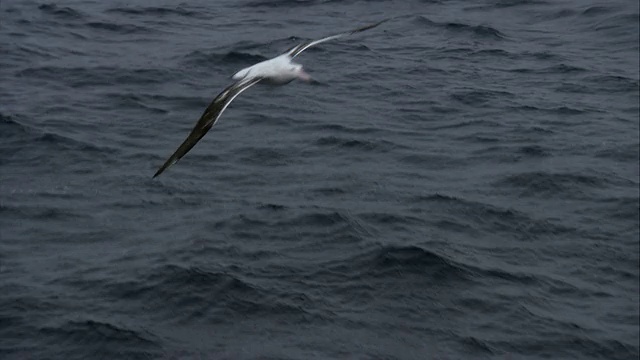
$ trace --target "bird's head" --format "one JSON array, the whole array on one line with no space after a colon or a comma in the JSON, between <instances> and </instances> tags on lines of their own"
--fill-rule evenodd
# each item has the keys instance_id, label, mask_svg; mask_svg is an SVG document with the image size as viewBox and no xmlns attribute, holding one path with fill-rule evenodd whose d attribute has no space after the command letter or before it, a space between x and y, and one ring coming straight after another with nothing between
<instances>
[{"instance_id":1,"label":"bird's head","mask_svg":"<svg viewBox=\"0 0 640 360\"><path fill-rule=\"evenodd\" d=\"M303 81L308 82L313 82L312 78L309 74L305 72L301 64L292 64L291 72L294 73L297 78Z\"/></svg>"}]
</instances>

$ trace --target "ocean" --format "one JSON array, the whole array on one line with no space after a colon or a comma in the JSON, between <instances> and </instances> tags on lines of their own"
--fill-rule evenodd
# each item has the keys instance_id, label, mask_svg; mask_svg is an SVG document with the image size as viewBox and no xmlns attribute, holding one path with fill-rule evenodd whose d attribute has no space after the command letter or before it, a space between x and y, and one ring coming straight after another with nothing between
<instances>
[{"instance_id":1,"label":"ocean","mask_svg":"<svg viewBox=\"0 0 640 360\"><path fill-rule=\"evenodd\" d=\"M639 207L639 5L637 0L483 0L479 1L365 0L65 1L3 0L0 11L0 359L637 359L639 355ZM235 71L279 54L301 42L356 28L391 17L379 27L313 47L295 58L317 82L310 84L298 81L279 87L256 84L234 100L211 131L179 162L155 179L151 176L185 138L211 100L230 83Z\"/></svg>"}]
</instances>

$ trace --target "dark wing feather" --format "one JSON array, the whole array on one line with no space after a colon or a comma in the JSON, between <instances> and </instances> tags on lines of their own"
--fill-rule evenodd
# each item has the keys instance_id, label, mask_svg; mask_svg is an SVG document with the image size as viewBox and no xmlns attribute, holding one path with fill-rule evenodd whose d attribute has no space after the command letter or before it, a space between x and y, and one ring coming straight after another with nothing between
<instances>
[{"instance_id":1,"label":"dark wing feather","mask_svg":"<svg viewBox=\"0 0 640 360\"><path fill-rule=\"evenodd\" d=\"M327 41L350 35L374 28L387 21L391 19L388 18L378 22L360 27L356 29L329 36L323 38L318 40L308 41L300 44L290 49L286 53L289 57L293 58L297 56L302 52L308 48Z\"/></svg>"},{"instance_id":2,"label":"dark wing feather","mask_svg":"<svg viewBox=\"0 0 640 360\"><path fill-rule=\"evenodd\" d=\"M231 85L222 91L210 104L206 109L188 136L180 146L158 170L153 177L156 177L169 167L178 161L193 148L198 141L206 134L217 121L222 113L235 97L245 90L259 82L262 78L251 78L242 80Z\"/></svg>"}]
</instances>

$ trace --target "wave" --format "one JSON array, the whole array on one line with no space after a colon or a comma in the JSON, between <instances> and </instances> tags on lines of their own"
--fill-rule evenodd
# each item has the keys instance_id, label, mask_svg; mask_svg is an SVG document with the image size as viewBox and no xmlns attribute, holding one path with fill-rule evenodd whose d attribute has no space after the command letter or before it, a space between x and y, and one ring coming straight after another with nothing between
<instances>
[{"instance_id":1,"label":"wave","mask_svg":"<svg viewBox=\"0 0 640 360\"><path fill-rule=\"evenodd\" d=\"M517 152L528 156L535 157L547 157L552 155L550 151L541 146L537 145L529 145L527 146L522 146L517 149Z\"/></svg>"},{"instance_id":2,"label":"wave","mask_svg":"<svg viewBox=\"0 0 640 360\"><path fill-rule=\"evenodd\" d=\"M425 223L423 219L414 216L406 215L400 215L389 213L375 212L359 213L358 218L375 225L383 227L387 227L399 224L403 224L407 225L412 224L420 224Z\"/></svg>"},{"instance_id":3,"label":"wave","mask_svg":"<svg viewBox=\"0 0 640 360\"><path fill-rule=\"evenodd\" d=\"M68 21L65 25L71 27L78 29L84 28L126 35L135 34L147 34L155 31L150 28L136 24L130 24L106 21L102 21L94 19L90 19L90 17L70 7L62 7L55 4L43 4L38 6L38 9L47 14L54 16L59 19ZM69 22L72 20L81 20L83 19L87 20L83 23L77 22ZM74 34L82 38L86 38L86 36L81 34ZM154 16L159 16L157 12Z\"/></svg>"},{"instance_id":4,"label":"wave","mask_svg":"<svg viewBox=\"0 0 640 360\"><path fill-rule=\"evenodd\" d=\"M611 13L611 12L615 10L610 6L597 5L593 5L588 7L580 13L583 15L591 17L592 16L599 16L599 15Z\"/></svg>"},{"instance_id":5,"label":"wave","mask_svg":"<svg viewBox=\"0 0 640 360\"><path fill-rule=\"evenodd\" d=\"M286 224L290 226L313 227L326 227L338 225L342 224L346 224L353 221L348 217L339 212L314 212L295 217L295 218L286 221ZM279 224L281 225L285 225L285 221Z\"/></svg>"},{"instance_id":6,"label":"wave","mask_svg":"<svg viewBox=\"0 0 640 360\"><path fill-rule=\"evenodd\" d=\"M94 344L107 342L110 343L128 343L135 346L155 345L154 341L150 339L151 336L115 325L109 322L105 322L89 320L83 321L69 321L57 327L45 327L40 330L40 333L46 335L60 335L67 340L77 341L80 344Z\"/></svg>"},{"instance_id":7,"label":"wave","mask_svg":"<svg viewBox=\"0 0 640 360\"><path fill-rule=\"evenodd\" d=\"M32 206L14 206L4 204L6 205L0 205L0 213L7 213L7 216L25 219L33 219L38 221L59 220L70 220L89 219L93 217L85 213L61 206L48 206L44 205ZM31 195L35 197L49 198L70 200L76 198L78 194L69 194L50 192L33 192Z\"/></svg>"},{"instance_id":8,"label":"wave","mask_svg":"<svg viewBox=\"0 0 640 360\"><path fill-rule=\"evenodd\" d=\"M531 185L538 189L561 189L565 184L569 186L582 185L593 187L602 187L605 182L603 179L587 175L581 175L569 173L558 173L536 172L527 172L508 176L503 182L507 184L511 184L515 186L526 186Z\"/></svg>"},{"instance_id":9,"label":"wave","mask_svg":"<svg viewBox=\"0 0 640 360\"><path fill-rule=\"evenodd\" d=\"M568 173L526 172L507 176L495 183L495 186L502 187L511 187L520 190L520 196L554 196L567 198L572 198L576 197L580 198L584 197L586 192L595 189L602 189L609 181L601 177L587 175Z\"/></svg>"},{"instance_id":10,"label":"wave","mask_svg":"<svg viewBox=\"0 0 640 360\"><path fill-rule=\"evenodd\" d=\"M522 156L533 158L540 158L552 156L550 149L537 145L512 146L508 145L497 145L484 148L474 152L474 154L487 154L493 157L504 157L510 160L520 161ZM518 134L522 134L522 132L518 130Z\"/></svg>"},{"instance_id":11,"label":"wave","mask_svg":"<svg viewBox=\"0 0 640 360\"><path fill-rule=\"evenodd\" d=\"M243 4L243 7L252 8L268 7L269 8L279 8L283 7L288 8L303 6L307 7L308 6L317 4L321 2L317 0L258 0L256 1L251 1L247 3Z\"/></svg>"},{"instance_id":12,"label":"wave","mask_svg":"<svg viewBox=\"0 0 640 360\"><path fill-rule=\"evenodd\" d=\"M640 199L637 197L621 197L617 198L610 198L602 201L602 213L606 214L605 216L611 219L618 220L628 221L628 224L631 224L631 230L637 233L640 216Z\"/></svg>"},{"instance_id":13,"label":"wave","mask_svg":"<svg viewBox=\"0 0 640 360\"><path fill-rule=\"evenodd\" d=\"M531 274L511 272L502 269L492 268L486 268L457 261L449 257L421 247L412 245L388 245L375 248L343 259L329 261L322 264L322 269L307 275L315 281L322 281L346 283L350 280L371 284L371 280L401 277L406 280L413 275L433 280L433 286L453 286L460 283L468 285L486 282L490 283L496 280L502 280L515 283L519 286L537 284L548 281Z\"/></svg>"},{"instance_id":14,"label":"wave","mask_svg":"<svg viewBox=\"0 0 640 360\"><path fill-rule=\"evenodd\" d=\"M62 135L51 132L43 132L42 134L32 139L32 142L47 144L66 149L78 150L83 153L89 152L98 155L114 154L118 152L118 149L93 144L86 141L82 141L69 136Z\"/></svg>"},{"instance_id":15,"label":"wave","mask_svg":"<svg viewBox=\"0 0 640 360\"><path fill-rule=\"evenodd\" d=\"M416 275L436 279L438 284L449 284L453 282L466 282L470 280L470 275L469 271L455 262L443 256L416 246L384 246L343 259L330 261L323 264L322 269L314 273L312 277L329 281L336 280L354 279L367 280L382 278Z\"/></svg>"},{"instance_id":16,"label":"wave","mask_svg":"<svg viewBox=\"0 0 640 360\"><path fill-rule=\"evenodd\" d=\"M116 154L118 150L109 147L96 145L89 142L77 139L67 135L63 135L50 131L41 130L28 126L24 125L13 119L13 117L0 114L0 138L4 139L4 143L8 145L18 142L22 143L27 142L31 144L31 147L41 145L45 147L53 146L59 149L68 149L77 150L83 153L87 152L96 155ZM22 147L12 146L7 146L3 155L14 155L18 154L24 150Z\"/></svg>"},{"instance_id":17,"label":"wave","mask_svg":"<svg viewBox=\"0 0 640 360\"><path fill-rule=\"evenodd\" d=\"M106 94L106 98L111 99L114 103L118 105L117 108L137 108L147 110L152 113L161 114L166 114L170 112L165 109L149 105L146 105L144 97L137 94L131 93L110 93Z\"/></svg>"},{"instance_id":18,"label":"wave","mask_svg":"<svg viewBox=\"0 0 640 360\"><path fill-rule=\"evenodd\" d=\"M401 156L398 161L412 165L426 166L427 167L441 169L453 168L458 167L464 165L467 161L467 159L459 158L454 156L448 155L432 154L416 152Z\"/></svg>"},{"instance_id":19,"label":"wave","mask_svg":"<svg viewBox=\"0 0 640 360\"><path fill-rule=\"evenodd\" d=\"M153 30L147 27L142 26L133 24L126 24L110 22L100 21L92 21L84 24L84 26L92 29L97 30L115 33L124 35L139 34L145 34L153 32Z\"/></svg>"},{"instance_id":20,"label":"wave","mask_svg":"<svg viewBox=\"0 0 640 360\"><path fill-rule=\"evenodd\" d=\"M467 49L463 49L466 50L470 50L472 56L481 56L498 57L515 58L514 54L508 51L501 49L483 49L479 50Z\"/></svg>"},{"instance_id":21,"label":"wave","mask_svg":"<svg viewBox=\"0 0 640 360\"><path fill-rule=\"evenodd\" d=\"M307 313L296 300L295 291L261 287L225 270L216 271L195 267L184 267L176 265L166 265L152 269L147 276L140 280L107 284L105 288L108 295L119 301L124 301L137 304L143 304L165 320L180 321L188 321L195 320L216 323L233 323L235 319L258 316L268 317L277 316L291 316L302 320Z\"/></svg>"},{"instance_id":22,"label":"wave","mask_svg":"<svg viewBox=\"0 0 640 360\"><path fill-rule=\"evenodd\" d=\"M85 320L66 321L56 326L48 326L40 328L37 333L39 339L47 343L50 352L59 352L58 355L67 358L94 356L95 347L101 348L101 355L111 357L144 358L160 355L161 347L157 338L149 332L129 329L120 324L117 325L109 321Z\"/></svg>"},{"instance_id":23,"label":"wave","mask_svg":"<svg viewBox=\"0 0 640 360\"><path fill-rule=\"evenodd\" d=\"M447 228L451 228L452 224L465 231L473 229L475 234L481 233L490 234L506 233L516 239L527 239L536 238L542 235L555 235L575 233L576 229L543 219L536 219L523 212L513 209L500 207L485 203L461 199L453 196L436 194L425 196L417 196L406 200L412 204L412 211L416 213L423 213L437 208L438 215L431 220L435 226L442 226L441 220L446 220Z\"/></svg>"},{"instance_id":24,"label":"wave","mask_svg":"<svg viewBox=\"0 0 640 360\"><path fill-rule=\"evenodd\" d=\"M623 162L631 161L637 164L640 157L640 143L635 143L617 144L609 145L608 148L599 151L595 153L595 156L601 158L608 158Z\"/></svg>"},{"instance_id":25,"label":"wave","mask_svg":"<svg viewBox=\"0 0 640 360\"><path fill-rule=\"evenodd\" d=\"M186 55L183 60L186 63L206 67L210 67L212 63L225 63L251 65L268 59L263 56L240 51L234 51L222 53L208 53L198 50L196 50Z\"/></svg>"},{"instance_id":26,"label":"wave","mask_svg":"<svg viewBox=\"0 0 640 360\"><path fill-rule=\"evenodd\" d=\"M330 242L345 243L356 243L365 240L369 235L369 227L364 224L357 218L343 212L327 210L324 211L316 210L287 219L275 222L272 227L279 229L295 229L303 228L314 229L320 229L323 231L319 234L311 230L304 232L311 237L316 237L320 243L329 244ZM296 238L300 233L296 230L295 234Z\"/></svg>"},{"instance_id":27,"label":"wave","mask_svg":"<svg viewBox=\"0 0 640 360\"><path fill-rule=\"evenodd\" d=\"M527 340L515 338L512 338L508 341L489 341L488 343L512 354L519 354L525 356L541 357L584 358L588 356L605 359L634 359L638 357L638 350L636 345L626 344L620 341L611 339L604 339L600 340L580 334L576 336L575 327L572 333L557 331L549 332L549 329L555 329L551 326L547 326L544 330L540 330L536 331L540 337L539 339L531 339Z\"/></svg>"},{"instance_id":28,"label":"wave","mask_svg":"<svg viewBox=\"0 0 640 360\"><path fill-rule=\"evenodd\" d=\"M290 208L284 205L269 203L262 203L257 206L258 209L262 209L274 211L280 211L289 209Z\"/></svg>"},{"instance_id":29,"label":"wave","mask_svg":"<svg viewBox=\"0 0 640 360\"><path fill-rule=\"evenodd\" d=\"M341 244L362 242L370 236L369 226L356 217L349 214L329 209L322 209L314 208L310 210L299 210L293 213L290 209L277 206L275 209L266 209L258 215L237 215L219 221L212 225L213 230L218 231L222 229L230 231L239 238L249 240L254 239L280 241L289 241L293 239L299 239L302 235L307 242L324 246L332 246L329 244ZM329 196L339 194L340 189L322 188L315 191L317 193L324 193L329 192Z\"/></svg>"},{"instance_id":30,"label":"wave","mask_svg":"<svg viewBox=\"0 0 640 360\"><path fill-rule=\"evenodd\" d=\"M261 55L257 55L239 52L233 51L225 54L222 58L223 61L232 63L239 62L246 62L257 63L268 59Z\"/></svg>"},{"instance_id":31,"label":"wave","mask_svg":"<svg viewBox=\"0 0 640 360\"><path fill-rule=\"evenodd\" d=\"M371 141L367 140L361 140L350 138L346 138L334 136L324 136L315 141L315 145L322 146L338 147L348 149L355 149L367 151L372 151L385 152L396 146L394 143L384 140Z\"/></svg>"},{"instance_id":32,"label":"wave","mask_svg":"<svg viewBox=\"0 0 640 360\"><path fill-rule=\"evenodd\" d=\"M352 127L334 123L324 123L320 124L314 123L313 124L305 125L304 128L315 132L322 133L330 132L354 134L372 134L377 133L382 131L379 128L373 127L366 127L360 128Z\"/></svg>"},{"instance_id":33,"label":"wave","mask_svg":"<svg viewBox=\"0 0 640 360\"><path fill-rule=\"evenodd\" d=\"M471 336L459 336L458 342L466 351L475 356L478 356L478 354L497 355L502 353L495 347L490 345L489 341L484 341L477 337Z\"/></svg>"},{"instance_id":34,"label":"wave","mask_svg":"<svg viewBox=\"0 0 640 360\"><path fill-rule=\"evenodd\" d=\"M479 25L471 25L460 23L447 23L443 25L447 29L460 32L468 33L484 38L490 38L500 40L507 39L507 36L498 30L494 28L489 26Z\"/></svg>"},{"instance_id":35,"label":"wave","mask_svg":"<svg viewBox=\"0 0 640 360\"><path fill-rule=\"evenodd\" d=\"M417 16L414 22L421 25L439 28L449 32L473 36L485 39L502 40L508 39L508 36L493 27L485 25L473 25L455 22L436 22L424 16Z\"/></svg>"},{"instance_id":36,"label":"wave","mask_svg":"<svg viewBox=\"0 0 640 360\"><path fill-rule=\"evenodd\" d=\"M284 149L277 149L269 147L261 148L263 147L244 147L237 150L236 153L242 163L263 166L285 166L291 161L290 153Z\"/></svg>"},{"instance_id":37,"label":"wave","mask_svg":"<svg viewBox=\"0 0 640 360\"><path fill-rule=\"evenodd\" d=\"M513 72L526 74L530 73L535 74L559 74L582 73L589 71L585 68L578 66L561 63L556 65L536 69L528 68L518 68L507 70Z\"/></svg>"},{"instance_id":38,"label":"wave","mask_svg":"<svg viewBox=\"0 0 640 360\"><path fill-rule=\"evenodd\" d=\"M561 106L549 108L540 107L531 105L522 105L518 106L514 106L510 108L517 111L536 112L563 115L579 115L583 114L587 112L587 110L575 108L568 106Z\"/></svg>"},{"instance_id":39,"label":"wave","mask_svg":"<svg viewBox=\"0 0 640 360\"><path fill-rule=\"evenodd\" d=\"M11 116L0 113L0 138L9 140L15 137L30 133L33 129L17 121Z\"/></svg>"},{"instance_id":40,"label":"wave","mask_svg":"<svg viewBox=\"0 0 640 360\"><path fill-rule=\"evenodd\" d=\"M155 7L151 6L147 7L142 6L122 7L116 7L105 10L109 13L116 13L130 15L153 16L153 17L162 16L180 16L198 18L204 18L202 12L188 10L179 5L176 7Z\"/></svg>"},{"instance_id":41,"label":"wave","mask_svg":"<svg viewBox=\"0 0 640 360\"><path fill-rule=\"evenodd\" d=\"M23 69L15 75L32 78L40 80L57 81L65 83L72 87L77 88L105 85L136 84L158 84L173 80L179 76L177 72L171 69L161 68L145 68L133 69L103 66L95 67L73 67L44 66Z\"/></svg>"},{"instance_id":42,"label":"wave","mask_svg":"<svg viewBox=\"0 0 640 360\"><path fill-rule=\"evenodd\" d=\"M508 8L522 6L545 5L551 4L547 1L541 0L498 0L489 5L496 8Z\"/></svg>"},{"instance_id":43,"label":"wave","mask_svg":"<svg viewBox=\"0 0 640 360\"><path fill-rule=\"evenodd\" d=\"M41 45L29 44L22 44L16 43L14 49L8 53L17 58L18 59L25 57L31 59L35 59L39 58L49 60L58 58L58 56L53 54L50 50L45 47Z\"/></svg>"},{"instance_id":44,"label":"wave","mask_svg":"<svg viewBox=\"0 0 640 360\"><path fill-rule=\"evenodd\" d=\"M583 81L590 84L592 92L600 91L610 93L625 93L634 92L637 94L640 89L640 80L618 75L600 75L596 76L589 76L584 78Z\"/></svg>"},{"instance_id":45,"label":"wave","mask_svg":"<svg viewBox=\"0 0 640 360\"><path fill-rule=\"evenodd\" d=\"M563 60L563 56L546 51L515 51L513 50L509 51L499 48L493 48L479 49L472 47L448 47L440 49L440 52L444 54L454 54L467 57L482 58L504 58L512 60L526 60L541 61L554 60L559 61Z\"/></svg>"},{"instance_id":46,"label":"wave","mask_svg":"<svg viewBox=\"0 0 640 360\"><path fill-rule=\"evenodd\" d=\"M315 193L320 194L326 196L331 196L342 195L347 193L347 190L344 189L340 187L330 187L322 186L324 187L319 187L312 190Z\"/></svg>"},{"instance_id":47,"label":"wave","mask_svg":"<svg viewBox=\"0 0 640 360\"><path fill-rule=\"evenodd\" d=\"M430 130L436 130L453 129L469 127L493 127L501 125L499 122L492 120L463 120L456 123L450 124L431 127ZM457 96L462 96L461 94Z\"/></svg>"},{"instance_id":48,"label":"wave","mask_svg":"<svg viewBox=\"0 0 640 360\"><path fill-rule=\"evenodd\" d=\"M370 254L367 260L367 265L382 272L392 271L424 273L431 269L436 270L432 275L440 274L445 275L451 275L452 272L456 277L466 272L464 269L445 257L415 246L390 246L377 250Z\"/></svg>"},{"instance_id":49,"label":"wave","mask_svg":"<svg viewBox=\"0 0 640 360\"><path fill-rule=\"evenodd\" d=\"M55 4L42 4L38 6L38 9L47 14L53 15L61 18L68 19L80 19L84 17L82 13L67 6L61 7Z\"/></svg>"},{"instance_id":50,"label":"wave","mask_svg":"<svg viewBox=\"0 0 640 360\"><path fill-rule=\"evenodd\" d=\"M628 32L630 25L638 26L638 22L640 15L636 12L634 13L626 13L614 15L607 18L593 25L593 29L596 31L601 31L609 33L611 35L625 35L629 36ZM635 39L637 47L637 38L638 40L637 33L632 37L630 38Z\"/></svg>"},{"instance_id":51,"label":"wave","mask_svg":"<svg viewBox=\"0 0 640 360\"><path fill-rule=\"evenodd\" d=\"M459 91L449 96L453 99L460 102L466 105L475 106L479 106L487 103L494 99L512 98L516 96L513 93L505 91L489 90L466 90L464 91Z\"/></svg>"}]
</instances>

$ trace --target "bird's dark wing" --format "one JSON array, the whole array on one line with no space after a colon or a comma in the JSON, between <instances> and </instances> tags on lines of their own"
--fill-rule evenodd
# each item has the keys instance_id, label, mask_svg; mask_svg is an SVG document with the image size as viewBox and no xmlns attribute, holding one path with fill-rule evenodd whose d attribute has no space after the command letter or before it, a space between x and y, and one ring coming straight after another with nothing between
<instances>
[{"instance_id":1,"label":"bird's dark wing","mask_svg":"<svg viewBox=\"0 0 640 360\"><path fill-rule=\"evenodd\" d=\"M262 80L262 78L253 77L255 78L244 79L237 82L224 89L210 104L206 109L188 136L178 148L158 170L153 177L155 178L170 166L174 164L190 151L200 139L206 135L206 134L217 121L223 112L231 102L242 92Z\"/></svg>"},{"instance_id":2,"label":"bird's dark wing","mask_svg":"<svg viewBox=\"0 0 640 360\"><path fill-rule=\"evenodd\" d=\"M316 40L304 42L288 50L286 53L291 59L295 57L308 48L327 41L350 35L357 33L374 28L385 22L389 20L389 18L381 21L352 30L329 36Z\"/></svg>"}]
</instances>

